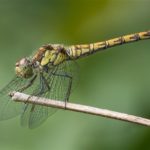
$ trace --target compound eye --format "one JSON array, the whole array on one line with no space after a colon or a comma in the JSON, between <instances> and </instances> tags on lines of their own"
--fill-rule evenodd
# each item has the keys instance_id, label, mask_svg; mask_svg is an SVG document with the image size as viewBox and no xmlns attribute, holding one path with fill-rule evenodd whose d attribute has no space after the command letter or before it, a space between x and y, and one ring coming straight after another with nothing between
<instances>
[{"instance_id":1,"label":"compound eye","mask_svg":"<svg viewBox=\"0 0 150 150\"><path fill-rule=\"evenodd\" d=\"M19 76L23 78L28 78L32 77L33 73L33 71L32 64L30 60L26 58L24 58L22 59L16 63L16 68L15 68L17 76Z\"/></svg>"}]
</instances>

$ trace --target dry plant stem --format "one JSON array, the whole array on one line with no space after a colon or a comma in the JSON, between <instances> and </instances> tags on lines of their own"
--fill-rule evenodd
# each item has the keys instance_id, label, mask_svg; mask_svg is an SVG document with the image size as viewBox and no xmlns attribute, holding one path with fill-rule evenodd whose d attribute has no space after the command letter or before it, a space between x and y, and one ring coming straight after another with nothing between
<instances>
[{"instance_id":1,"label":"dry plant stem","mask_svg":"<svg viewBox=\"0 0 150 150\"><path fill-rule=\"evenodd\" d=\"M33 96L32 97L29 95L23 93L17 92L11 92L12 100L13 100L17 102L21 102L34 104L41 105L49 107L54 107L58 108L63 109L74 111L81 112L94 115L101 116L114 119L120 120L128 122L135 123L141 125L150 126L150 119L148 119L136 116L123 113L112 111L110 110L97 108L89 106L77 104L71 103L67 103L60 101L47 99L45 98L41 98Z\"/></svg>"}]
</instances>

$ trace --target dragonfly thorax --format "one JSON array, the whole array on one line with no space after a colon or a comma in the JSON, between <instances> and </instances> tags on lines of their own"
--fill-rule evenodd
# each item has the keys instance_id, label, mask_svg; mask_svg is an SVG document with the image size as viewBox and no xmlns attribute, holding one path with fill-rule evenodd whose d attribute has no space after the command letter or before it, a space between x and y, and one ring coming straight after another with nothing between
<instances>
[{"instance_id":1,"label":"dragonfly thorax","mask_svg":"<svg viewBox=\"0 0 150 150\"><path fill-rule=\"evenodd\" d=\"M39 61L37 62L39 62L41 66L48 66L46 65L50 66L48 65L54 66L58 65L65 61L68 57L67 53L65 51L65 47L63 45L59 44L47 44L49 45L45 45L41 47L40 47L36 54L35 54L33 58L33 62Z\"/></svg>"},{"instance_id":2,"label":"dragonfly thorax","mask_svg":"<svg viewBox=\"0 0 150 150\"><path fill-rule=\"evenodd\" d=\"M29 78L33 76L33 69L31 60L28 58L22 58L21 60L16 63L15 71L17 76L23 78Z\"/></svg>"}]
</instances>

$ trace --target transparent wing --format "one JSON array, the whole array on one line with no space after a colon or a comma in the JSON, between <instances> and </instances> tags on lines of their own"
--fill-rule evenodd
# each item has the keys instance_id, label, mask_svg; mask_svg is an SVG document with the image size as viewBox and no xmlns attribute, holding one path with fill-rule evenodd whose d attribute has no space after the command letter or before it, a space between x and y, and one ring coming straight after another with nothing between
<instances>
[{"instance_id":1,"label":"transparent wing","mask_svg":"<svg viewBox=\"0 0 150 150\"><path fill-rule=\"evenodd\" d=\"M0 91L0 120L4 120L9 119L16 116L20 114L22 109L23 104L12 101L9 95L8 94L13 91L18 91L27 81L28 80L24 80L18 77L14 77L13 80Z\"/></svg>"},{"instance_id":2,"label":"transparent wing","mask_svg":"<svg viewBox=\"0 0 150 150\"><path fill-rule=\"evenodd\" d=\"M21 125L24 126L28 126L30 128L34 128L38 126L45 121L48 117L48 107L46 107L38 105L29 104L25 104L24 107L21 117ZM44 83L41 78L39 74L38 76L32 85L32 86L25 90L24 93L26 93L32 96L44 97L48 97L46 96L48 92L43 92L45 91L47 87L44 84ZM55 112L55 110L54 112L52 107L51 109L51 114ZM44 88L42 92L41 93L42 88Z\"/></svg>"},{"instance_id":3,"label":"transparent wing","mask_svg":"<svg viewBox=\"0 0 150 150\"><path fill-rule=\"evenodd\" d=\"M74 79L72 82L73 76L73 72L74 68L72 63L70 62L64 62L64 63L48 71L48 73L43 73L43 75L44 79L43 79L39 76L34 83L34 84L32 87L32 91L35 91L30 95L38 95L38 97L42 97L64 101L69 99L69 96L71 91L70 82L74 83ZM51 115L55 113L57 109L55 108L48 107L36 105L28 104L26 104L25 107L24 111L21 117L21 124L24 126L29 126L29 128L34 128L38 126L42 123ZM50 89L47 89L47 85L46 85L47 83ZM41 93L39 92L42 90L43 90Z\"/></svg>"}]
</instances>

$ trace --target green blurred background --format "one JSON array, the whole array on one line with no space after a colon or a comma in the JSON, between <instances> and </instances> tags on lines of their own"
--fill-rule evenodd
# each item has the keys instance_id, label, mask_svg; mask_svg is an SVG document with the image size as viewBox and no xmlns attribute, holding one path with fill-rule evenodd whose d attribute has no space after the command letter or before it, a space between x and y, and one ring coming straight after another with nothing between
<instances>
[{"instance_id":1,"label":"green blurred background","mask_svg":"<svg viewBox=\"0 0 150 150\"><path fill-rule=\"evenodd\" d=\"M95 42L126 34L142 31L150 29L150 0L58 0L12 0L0 0L0 88L7 84L14 74L14 65L16 61L25 56L29 55L36 49L42 45L48 43L54 43L75 44ZM46 149L59 150L105 150L119 149L126 150L150 150L150 129L133 124L104 118L90 115L73 112L59 110L56 114L52 116L43 124L39 127L33 130L20 127L19 122L19 117L6 121L0 122L0 150L42 150ZM107 51L84 58L78 61L79 65L79 80L78 85L70 97L71 102L79 103L128 113L145 117L150 118L150 41L148 40L112 48Z\"/></svg>"}]
</instances>

